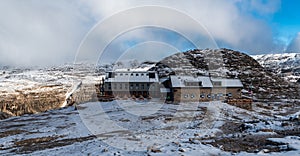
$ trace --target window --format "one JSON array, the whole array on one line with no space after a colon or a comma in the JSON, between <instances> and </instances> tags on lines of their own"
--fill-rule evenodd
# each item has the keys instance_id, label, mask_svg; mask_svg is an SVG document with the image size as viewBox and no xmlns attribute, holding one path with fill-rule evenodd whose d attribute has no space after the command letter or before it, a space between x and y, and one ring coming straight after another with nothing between
<instances>
[{"instance_id":1,"label":"window","mask_svg":"<svg viewBox=\"0 0 300 156\"><path fill-rule=\"evenodd\" d=\"M133 84L130 84L130 89L133 89Z\"/></svg>"},{"instance_id":2,"label":"window","mask_svg":"<svg viewBox=\"0 0 300 156\"><path fill-rule=\"evenodd\" d=\"M205 94L200 94L200 98L204 98L205 96Z\"/></svg>"},{"instance_id":3,"label":"window","mask_svg":"<svg viewBox=\"0 0 300 156\"><path fill-rule=\"evenodd\" d=\"M202 81L200 81L199 84L199 86L202 86Z\"/></svg>"},{"instance_id":4,"label":"window","mask_svg":"<svg viewBox=\"0 0 300 156\"><path fill-rule=\"evenodd\" d=\"M109 72L108 74L108 78L113 78L112 75L113 75L112 72Z\"/></svg>"},{"instance_id":5,"label":"window","mask_svg":"<svg viewBox=\"0 0 300 156\"><path fill-rule=\"evenodd\" d=\"M139 89L139 84L136 84L136 89Z\"/></svg>"},{"instance_id":6,"label":"window","mask_svg":"<svg viewBox=\"0 0 300 156\"><path fill-rule=\"evenodd\" d=\"M125 89L128 89L128 84L125 84Z\"/></svg>"},{"instance_id":7,"label":"window","mask_svg":"<svg viewBox=\"0 0 300 156\"><path fill-rule=\"evenodd\" d=\"M108 87L108 89L111 89L111 84L109 84Z\"/></svg>"},{"instance_id":8,"label":"window","mask_svg":"<svg viewBox=\"0 0 300 156\"><path fill-rule=\"evenodd\" d=\"M141 76L144 76L144 73L142 73Z\"/></svg>"},{"instance_id":9,"label":"window","mask_svg":"<svg viewBox=\"0 0 300 156\"><path fill-rule=\"evenodd\" d=\"M114 84L114 89L117 89L117 84Z\"/></svg>"},{"instance_id":10,"label":"window","mask_svg":"<svg viewBox=\"0 0 300 156\"><path fill-rule=\"evenodd\" d=\"M133 73L131 73L131 76L133 76Z\"/></svg>"},{"instance_id":11,"label":"window","mask_svg":"<svg viewBox=\"0 0 300 156\"><path fill-rule=\"evenodd\" d=\"M127 73L124 75L128 76L128 73Z\"/></svg>"},{"instance_id":12,"label":"window","mask_svg":"<svg viewBox=\"0 0 300 156\"><path fill-rule=\"evenodd\" d=\"M122 89L122 84L119 84L119 88Z\"/></svg>"},{"instance_id":13,"label":"window","mask_svg":"<svg viewBox=\"0 0 300 156\"><path fill-rule=\"evenodd\" d=\"M223 97L223 93L218 93L218 97Z\"/></svg>"},{"instance_id":14,"label":"window","mask_svg":"<svg viewBox=\"0 0 300 156\"><path fill-rule=\"evenodd\" d=\"M194 94L191 94L190 97L193 98L195 97Z\"/></svg>"},{"instance_id":15,"label":"window","mask_svg":"<svg viewBox=\"0 0 300 156\"><path fill-rule=\"evenodd\" d=\"M188 98L188 94L186 94L185 93L184 98Z\"/></svg>"},{"instance_id":16,"label":"window","mask_svg":"<svg viewBox=\"0 0 300 156\"><path fill-rule=\"evenodd\" d=\"M123 73L120 73L120 76L123 76Z\"/></svg>"},{"instance_id":17,"label":"window","mask_svg":"<svg viewBox=\"0 0 300 156\"><path fill-rule=\"evenodd\" d=\"M221 81L213 81L213 85L216 86L221 86Z\"/></svg>"},{"instance_id":18,"label":"window","mask_svg":"<svg viewBox=\"0 0 300 156\"><path fill-rule=\"evenodd\" d=\"M155 78L155 73L149 73L149 78Z\"/></svg>"},{"instance_id":19,"label":"window","mask_svg":"<svg viewBox=\"0 0 300 156\"><path fill-rule=\"evenodd\" d=\"M138 72L137 74L136 72L136 76L139 76Z\"/></svg>"},{"instance_id":20,"label":"window","mask_svg":"<svg viewBox=\"0 0 300 156\"><path fill-rule=\"evenodd\" d=\"M202 82L200 81L201 82L193 81L194 82L189 81L185 81L184 84L187 86L202 86Z\"/></svg>"},{"instance_id":21,"label":"window","mask_svg":"<svg viewBox=\"0 0 300 156\"><path fill-rule=\"evenodd\" d=\"M207 98L211 98L211 95L209 94L208 93Z\"/></svg>"},{"instance_id":22,"label":"window","mask_svg":"<svg viewBox=\"0 0 300 156\"><path fill-rule=\"evenodd\" d=\"M143 83L142 85L141 83L141 89L144 89L145 88Z\"/></svg>"},{"instance_id":23,"label":"window","mask_svg":"<svg viewBox=\"0 0 300 156\"><path fill-rule=\"evenodd\" d=\"M228 93L228 97L232 97L232 93Z\"/></svg>"}]
</instances>

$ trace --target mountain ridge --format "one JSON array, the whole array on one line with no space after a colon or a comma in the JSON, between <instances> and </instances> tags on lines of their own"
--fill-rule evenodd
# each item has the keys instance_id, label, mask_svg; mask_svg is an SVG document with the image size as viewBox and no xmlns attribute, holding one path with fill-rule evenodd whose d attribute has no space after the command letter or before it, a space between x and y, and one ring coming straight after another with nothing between
<instances>
[{"instance_id":1,"label":"mountain ridge","mask_svg":"<svg viewBox=\"0 0 300 156\"><path fill-rule=\"evenodd\" d=\"M273 72L286 80L290 81L291 82L296 82L299 80L300 76L300 53L282 53L280 54L269 54L253 55L251 56L255 59L264 67L269 71Z\"/></svg>"}]
</instances>

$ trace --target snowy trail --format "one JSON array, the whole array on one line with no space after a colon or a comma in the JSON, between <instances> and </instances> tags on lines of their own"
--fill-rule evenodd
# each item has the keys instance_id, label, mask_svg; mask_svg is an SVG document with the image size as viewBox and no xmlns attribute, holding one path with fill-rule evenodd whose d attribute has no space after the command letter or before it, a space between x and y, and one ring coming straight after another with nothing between
<instances>
[{"instance_id":1,"label":"snowy trail","mask_svg":"<svg viewBox=\"0 0 300 156\"><path fill-rule=\"evenodd\" d=\"M81 80L80 82L76 83L78 84L73 85L72 90L71 91L66 93L66 97L64 102L61 106L61 107L65 107L69 105L69 101L71 100L71 95L72 97L73 93L79 89L80 89L80 88L82 84Z\"/></svg>"},{"instance_id":2,"label":"snowy trail","mask_svg":"<svg viewBox=\"0 0 300 156\"><path fill-rule=\"evenodd\" d=\"M206 107L207 105L207 111L205 115L205 117L202 122L200 126L198 127L201 129L208 130L207 133L212 129L215 128L215 122L219 119L221 110L220 109L218 105L222 104L220 103L222 102L210 102L205 105Z\"/></svg>"}]
</instances>

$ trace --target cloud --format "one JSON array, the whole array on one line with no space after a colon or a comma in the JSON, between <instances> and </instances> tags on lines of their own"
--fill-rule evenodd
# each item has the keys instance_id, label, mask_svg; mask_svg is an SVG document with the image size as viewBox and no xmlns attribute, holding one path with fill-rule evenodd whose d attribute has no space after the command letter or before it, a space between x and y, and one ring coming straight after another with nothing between
<instances>
[{"instance_id":1,"label":"cloud","mask_svg":"<svg viewBox=\"0 0 300 156\"><path fill-rule=\"evenodd\" d=\"M79 8L78 4L63 0L58 3L51 1L46 1L30 0L26 1L10 0L2 0L0 7L0 57L0 64L5 65L18 65L22 66L49 65L71 61L73 60L77 48L81 39L88 30L89 28L84 25L90 21Z\"/></svg>"},{"instance_id":2,"label":"cloud","mask_svg":"<svg viewBox=\"0 0 300 156\"><path fill-rule=\"evenodd\" d=\"M299 53L300 51L300 31L297 35L291 42L288 46L286 50L286 52L295 52Z\"/></svg>"},{"instance_id":3,"label":"cloud","mask_svg":"<svg viewBox=\"0 0 300 156\"><path fill-rule=\"evenodd\" d=\"M102 64L113 62L117 61L116 60L125 58L128 59L131 57L130 59L134 59L133 56L136 59L143 60L158 61L169 55L182 51L184 51L197 48L190 41L179 34L166 29L154 27L146 27L148 28L142 27L144 28L138 28L128 31L123 35L121 35L114 39L106 48L103 53L99 62ZM98 47L94 49L99 49Z\"/></svg>"},{"instance_id":4,"label":"cloud","mask_svg":"<svg viewBox=\"0 0 300 156\"><path fill-rule=\"evenodd\" d=\"M280 49L274 41L273 33L270 26L264 18L273 15L280 7L280 1L276 0L248 0L244 1L238 0L226 1L222 0L206 1L189 0L185 1L177 0L173 0L171 4L169 0L146 1L126 0L122 1L112 0L77 0L71 1L67 0L53 1L49 1L29 0L25 1L13 0L2 0L0 7L0 65L19 65L23 66L60 64L73 61L80 43L86 34L96 23L108 18L112 15L127 9L148 5L154 5L171 8L175 9L188 15L204 26L220 46L245 51L251 54L264 52L264 53ZM195 25L184 23L176 22L177 16L170 16L172 24L185 31L194 30ZM145 20L143 15L136 15L131 19L120 19L119 23L138 22ZM154 38L148 33L143 32L136 34L135 38ZM94 42L97 44L109 36L100 33L100 39ZM110 25L108 29L117 29L118 25ZM260 14L259 18L256 14Z\"/></svg>"},{"instance_id":5,"label":"cloud","mask_svg":"<svg viewBox=\"0 0 300 156\"><path fill-rule=\"evenodd\" d=\"M246 51L252 54L257 53L265 53L272 52L281 48L275 44L271 26L263 18L255 16L258 14L265 17L272 16L280 7L280 0L274 0L267 1L263 0L248 0L239 1L241 0L229 1L218 0L212 1L209 0L205 1L200 1L192 0L184 1L176 0L171 3L165 0L161 1L141 1L127 0L126 2L116 3L116 1L107 1L87 0L85 4L92 8L91 11L96 19L100 19L104 17L108 17L113 14L126 9L147 5L156 5L166 7L173 8L185 13L195 19L204 26L206 27L209 32L220 45L224 44L230 48ZM189 25L179 25L178 27L189 29ZM134 19L123 19L123 22L130 22ZM172 18L176 21L176 17L169 17Z\"/></svg>"}]
</instances>

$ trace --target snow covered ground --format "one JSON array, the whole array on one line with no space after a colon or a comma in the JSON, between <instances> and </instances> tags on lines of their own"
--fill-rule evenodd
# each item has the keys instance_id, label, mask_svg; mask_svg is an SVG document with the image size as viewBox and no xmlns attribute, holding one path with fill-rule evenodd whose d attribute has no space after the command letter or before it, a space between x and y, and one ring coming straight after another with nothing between
<instances>
[{"instance_id":1,"label":"snow covered ground","mask_svg":"<svg viewBox=\"0 0 300 156\"><path fill-rule=\"evenodd\" d=\"M163 104L159 100L143 101L137 101L125 100L125 101L99 102L92 102L79 105L75 107L69 107L37 114L14 117L0 121L0 155L20 155L24 154L35 155L233 155L300 155L299 121L295 120L290 121L289 118L298 112L300 106L294 107L297 111L281 108L275 104L262 104L255 103L253 111L241 109L218 101L214 102L200 103L186 103L177 105L169 104ZM274 107L272 110L267 107Z\"/></svg>"},{"instance_id":2,"label":"snow covered ground","mask_svg":"<svg viewBox=\"0 0 300 156\"><path fill-rule=\"evenodd\" d=\"M0 155L20 155L24 154L33 155L234 155L300 155L300 123L299 119L300 109L299 100L287 99L275 102L259 102L253 103L253 110L247 110L235 107L218 101L202 103L182 103L178 105L170 104L165 104L157 99L141 101L124 100L109 102L90 102L71 107L58 109L36 114L13 117L0 121ZM71 95L79 86L89 83L97 83L101 77L95 72L95 68L78 66L78 70L71 67L65 66L60 68L44 69L40 70L12 69L0 70L0 96L31 92L41 93L61 89L64 99ZM264 87L259 90L265 93ZM199 70L198 73L205 71Z\"/></svg>"},{"instance_id":3,"label":"snow covered ground","mask_svg":"<svg viewBox=\"0 0 300 156\"><path fill-rule=\"evenodd\" d=\"M38 92L45 91L46 87L40 87L43 86L57 86L61 85L68 89L73 83L76 84L80 81L92 83L96 83L99 79L98 75L96 75L95 71L95 67L91 67L87 65L78 66L72 65L64 65L66 66L41 69L28 69L16 68L0 69L0 92L5 93L13 93L17 90L27 90L34 91Z\"/></svg>"}]
</instances>

